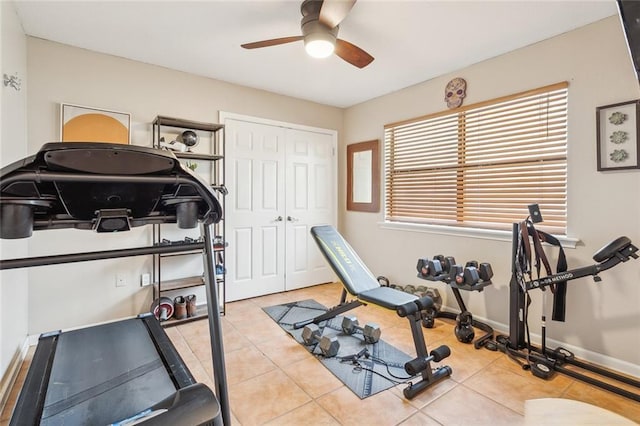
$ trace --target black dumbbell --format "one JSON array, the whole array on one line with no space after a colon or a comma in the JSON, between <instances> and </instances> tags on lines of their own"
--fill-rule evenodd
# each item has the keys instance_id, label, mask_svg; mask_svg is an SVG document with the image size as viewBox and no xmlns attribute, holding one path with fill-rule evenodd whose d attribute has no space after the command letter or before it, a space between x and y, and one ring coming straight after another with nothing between
<instances>
[{"instance_id":1,"label":"black dumbbell","mask_svg":"<svg viewBox=\"0 0 640 426\"><path fill-rule=\"evenodd\" d=\"M463 268L461 265L453 265L450 271L450 276L452 281L459 285L469 285L471 286L479 282L480 278L479 277L478 271L475 267L471 266L467 266Z\"/></svg>"},{"instance_id":2,"label":"black dumbbell","mask_svg":"<svg viewBox=\"0 0 640 426\"><path fill-rule=\"evenodd\" d=\"M432 300L433 304L433 308L438 312L439 312L442 306L442 298L437 288L428 288L425 294L425 296L429 296Z\"/></svg>"},{"instance_id":3,"label":"black dumbbell","mask_svg":"<svg viewBox=\"0 0 640 426\"><path fill-rule=\"evenodd\" d=\"M430 276L435 277L442 275L443 271L442 266L445 261L445 257L442 255L437 255L432 259L422 258L418 259L417 268L419 274L424 277Z\"/></svg>"},{"instance_id":4,"label":"black dumbbell","mask_svg":"<svg viewBox=\"0 0 640 426\"><path fill-rule=\"evenodd\" d=\"M456 283L454 284L462 285L464 282L464 268L462 265L458 265L454 264L455 265L452 265L449 271L449 275L450 281Z\"/></svg>"},{"instance_id":5,"label":"black dumbbell","mask_svg":"<svg viewBox=\"0 0 640 426\"><path fill-rule=\"evenodd\" d=\"M442 267L444 273L449 273L452 266L456 264L455 258L452 256L448 256L444 258L444 261Z\"/></svg>"},{"instance_id":6,"label":"black dumbbell","mask_svg":"<svg viewBox=\"0 0 640 426\"><path fill-rule=\"evenodd\" d=\"M332 357L337 355L340 345L336 337L322 336L319 327L315 324L311 324L304 327L302 334L302 339L307 346L315 343L319 343L319 347L323 355L327 357Z\"/></svg>"},{"instance_id":7,"label":"black dumbbell","mask_svg":"<svg viewBox=\"0 0 640 426\"><path fill-rule=\"evenodd\" d=\"M428 274L428 267L427 265L429 261L429 259L425 258L419 258L417 262L417 264L416 268L418 273L422 276L427 276Z\"/></svg>"},{"instance_id":8,"label":"black dumbbell","mask_svg":"<svg viewBox=\"0 0 640 426\"><path fill-rule=\"evenodd\" d=\"M429 260L427 264L427 272L429 276L436 277L442 275L443 271L442 266L444 261L444 257L441 255L437 255L436 257L435 255L433 260ZM441 262L440 257L442 257L442 261Z\"/></svg>"},{"instance_id":9,"label":"black dumbbell","mask_svg":"<svg viewBox=\"0 0 640 426\"><path fill-rule=\"evenodd\" d=\"M357 330L362 331L364 338L365 342L373 344L379 341L381 333L381 329L377 324L373 323L368 323L363 327L359 326L359 323L356 317L348 316L344 316L342 323L342 329L344 333L349 335L354 334Z\"/></svg>"},{"instance_id":10,"label":"black dumbbell","mask_svg":"<svg viewBox=\"0 0 640 426\"><path fill-rule=\"evenodd\" d=\"M484 282L490 281L493 276L493 273L492 268L490 263L480 263L478 271L480 280Z\"/></svg>"},{"instance_id":11,"label":"black dumbbell","mask_svg":"<svg viewBox=\"0 0 640 426\"><path fill-rule=\"evenodd\" d=\"M415 291L414 294L419 297L423 297L427 291L428 289L428 287L424 286L418 286Z\"/></svg>"},{"instance_id":12,"label":"black dumbbell","mask_svg":"<svg viewBox=\"0 0 640 426\"><path fill-rule=\"evenodd\" d=\"M409 284L401 288L401 290L407 293L413 294L414 293L416 289L414 285Z\"/></svg>"},{"instance_id":13,"label":"black dumbbell","mask_svg":"<svg viewBox=\"0 0 640 426\"><path fill-rule=\"evenodd\" d=\"M472 286L480 281L479 273L477 268L473 266L466 266L464 269L464 284Z\"/></svg>"}]
</instances>

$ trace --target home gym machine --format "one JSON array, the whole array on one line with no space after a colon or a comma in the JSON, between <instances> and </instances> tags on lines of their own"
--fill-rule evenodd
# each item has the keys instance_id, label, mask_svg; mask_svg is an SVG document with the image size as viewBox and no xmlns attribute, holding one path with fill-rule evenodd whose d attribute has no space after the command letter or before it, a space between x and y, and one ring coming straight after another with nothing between
<instances>
[{"instance_id":1,"label":"home gym machine","mask_svg":"<svg viewBox=\"0 0 640 426\"><path fill-rule=\"evenodd\" d=\"M538 205L529 205L530 216L523 222L513 224L512 239L512 273L510 283L509 336L496 336L496 346L538 377L548 380L555 371L636 401L640 401L640 394L609 383L612 380L636 389L640 391L640 381L590 364L575 358L571 352L564 348L549 349L546 345L545 313L543 295L543 305L541 339L541 347L531 344L528 326L528 308L531 301L528 291L538 289L545 291L550 288L554 294L553 319L563 322L565 318L565 294L567 281L590 276L597 282L602 281L598 274L630 259L638 259L638 248L625 236L617 238L596 252L593 257L594 265L568 270L565 256L559 241L550 234L535 229L534 224L543 221ZM543 248L543 242L560 248L556 272L552 273L551 268ZM543 266L548 275L540 278L540 271ZM576 371L576 367L591 373L589 375ZM608 379L606 383L593 375ZM575 368L566 368L568 364Z\"/></svg>"},{"instance_id":2,"label":"home gym machine","mask_svg":"<svg viewBox=\"0 0 640 426\"><path fill-rule=\"evenodd\" d=\"M481 292L487 286L492 284L493 272L490 263L479 263L475 261L469 261L464 266L456 264L455 258L450 256L436 255L432 259L424 258L418 259L417 266L418 278L430 281L438 281L446 283L451 289L461 310L458 314L434 309L426 311L423 315L423 327L432 328L436 317L452 319L456 321L454 332L459 342L470 343L475 338L474 326L486 333L474 341L474 346L477 350L493 339L494 331L492 327L473 318L472 314L467 309L461 295L460 290Z\"/></svg>"},{"instance_id":3,"label":"home gym machine","mask_svg":"<svg viewBox=\"0 0 640 426\"><path fill-rule=\"evenodd\" d=\"M172 153L150 148L108 143L48 143L38 153L0 169L0 237L10 239L31 237L33 231L69 228L96 231L97 235L125 231L133 227L152 224L175 223L181 228L201 226L211 345L215 383L215 394L205 385L197 383L155 317L149 313L134 318L68 331L55 331L41 335L11 420L11 425L64 424L191 424L231 425L218 298L216 286L211 225L222 219L221 206L209 185L180 163ZM174 253L194 249L171 245L1 260L0 270L163 253Z\"/></svg>"}]
</instances>

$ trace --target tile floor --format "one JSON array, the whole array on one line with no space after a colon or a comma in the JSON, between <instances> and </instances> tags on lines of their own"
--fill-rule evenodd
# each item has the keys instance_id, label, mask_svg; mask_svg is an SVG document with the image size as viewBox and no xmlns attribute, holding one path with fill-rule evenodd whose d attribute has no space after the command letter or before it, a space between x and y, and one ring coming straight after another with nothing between
<instances>
[{"instance_id":1,"label":"tile floor","mask_svg":"<svg viewBox=\"0 0 640 426\"><path fill-rule=\"evenodd\" d=\"M602 407L640 423L640 404L559 374L549 381L541 380L524 371L504 354L459 343L454 336L452 322L437 320L434 329L423 329L429 350L446 343L453 354L442 363L452 366L453 374L410 401L403 398L401 385L361 400L328 371L304 348L285 332L262 311L262 307L311 298L329 307L337 304L342 286L332 283L286 293L281 293L227 304L227 314L222 318L228 387L233 424L245 426L262 424L275 425L499 425L523 425L525 400L540 398L569 398ZM165 329L195 378L213 388L212 370L207 321L197 321ZM415 353L407 321L393 312L369 305L351 311L362 324L372 320L382 327L382 338L410 355ZM7 424L12 406L28 365L28 357L9 401L0 418L0 424Z\"/></svg>"}]
</instances>

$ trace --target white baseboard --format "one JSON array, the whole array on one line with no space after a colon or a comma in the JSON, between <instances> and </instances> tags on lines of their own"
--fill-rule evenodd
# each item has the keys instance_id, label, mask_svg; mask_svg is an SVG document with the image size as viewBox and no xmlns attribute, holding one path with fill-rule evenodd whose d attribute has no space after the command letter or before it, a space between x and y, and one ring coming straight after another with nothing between
<instances>
[{"instance_id":1,"label":"white baseboard","mask_svg":"<svg viewBox=\"0 0 640 426\"><path fill-rule=\"evenodd\" d=\"M623 360L618 359L599 353L591 351L563 342L552 339L547 337L546 341L547 347L554 349L558 347L562 347L573 353L575 357L587 362L594 364L601 367L614 370L623 374L627 374L636 377L640 377L640 366ZM474 319L478 320L492 327L496 333L508 335L510 326L483 318L474 315ZM540 345L542 340L541 335L536 333L531 333L531 344ZM441 308L448 312L460 312L444 306Z\"/></svg>"},{"instance_id":2,"label":"white baseboard","mask_svg":"<svg viewBox=\"0 0 640 426\"><path fill-rule=\"evenodd\" d=\"M28 345L30 346L34 346L38 344L38 342L40 335L30 335L27 337L28 341Z\"/></svg>"},{"instance_id":3,"label":"white baseboard","mask_svg":"<svg viewBox=\"0 0 640 426\"><path fill-rule=\"evenodd\" d=\"M3 411L8 400L13 386L15 383L21 367L29 348L29 337L27 337L20 348L18 348L7 368L0 382L0 412Z\"/></svg>"}]
</instances>

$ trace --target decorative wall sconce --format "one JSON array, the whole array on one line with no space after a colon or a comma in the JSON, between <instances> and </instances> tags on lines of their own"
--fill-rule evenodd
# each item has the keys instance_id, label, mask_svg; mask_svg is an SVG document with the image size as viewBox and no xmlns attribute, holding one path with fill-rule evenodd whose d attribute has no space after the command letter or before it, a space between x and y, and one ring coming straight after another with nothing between
<instances>
[{"instance_id":1,"label":"decorative wall sconce","mask_svg":"<svg viewBox=\"0 0 640 426\"><path fill-rule=\"evenodd\" d=\"M15 89L16 91L20 91L21 85L21 80L22 79L18 78L17 72L15 75L9 76L5 73L3 77L4 86L7 87L11 87Z\"/></svg>"}]
</instances>

